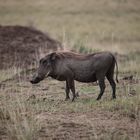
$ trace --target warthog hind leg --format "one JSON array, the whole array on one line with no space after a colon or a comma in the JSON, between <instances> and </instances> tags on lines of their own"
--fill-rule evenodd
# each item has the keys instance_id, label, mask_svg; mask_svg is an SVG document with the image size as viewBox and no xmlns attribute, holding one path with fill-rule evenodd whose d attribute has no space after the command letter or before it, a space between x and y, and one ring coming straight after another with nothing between
<instances>
[{"instance_id":1,"label":"warthog hind leg","mask_svg":"<svg viewBox=\"0 0 140 140\"><path fill-rule=\"evenodd\" d=\"M105 88L105 84L104 79L100 80L99 81L100 93L97 98L97 100L100 100L104 92Z\"/></svg>"}]
</instances>

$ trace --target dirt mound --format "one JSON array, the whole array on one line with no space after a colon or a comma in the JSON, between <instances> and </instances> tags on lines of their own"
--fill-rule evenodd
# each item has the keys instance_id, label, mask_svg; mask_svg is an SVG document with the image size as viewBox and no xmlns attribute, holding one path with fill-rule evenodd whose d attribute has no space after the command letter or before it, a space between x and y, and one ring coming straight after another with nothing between
<instances>
[{"instance_id":1,"label":"dirt mound","mask_svg":"<svg viewBox=\"0 0 140 140\"><path fill-rule=\"evenodd\" d=\"M38 61L38 59L50 51L50 50L53 51L60 49L62 49L62 47L61 43L53 39L48 35L40 31L30 27L16 26L0 26L0 69L2 69L9 68L14 66L18 67L27 68L28 66L33 65Z\"/></svg>"}]
</instances>

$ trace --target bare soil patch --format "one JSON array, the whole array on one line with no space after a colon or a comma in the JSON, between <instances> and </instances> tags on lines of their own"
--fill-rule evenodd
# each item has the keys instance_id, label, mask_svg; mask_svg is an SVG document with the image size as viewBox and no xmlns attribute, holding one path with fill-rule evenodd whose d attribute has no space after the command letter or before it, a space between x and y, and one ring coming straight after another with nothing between
<instances>
[{"instance_id":1,"label":"bare soil patch","mask_svg":"<svg viewBox=\"0 0 140 140\"><path fill-rule=\"evenodd\" d=\"M76 140L74 139L81 140L87 140L102 139L106 139L110 137L110 136L115 139L117 139L115 137L119 135L124 135L129 134L129 135L133 140L133 135L135 130L133 128L135 127L136 123L137 122L132 121L128 118L124 117L122 118L119 114L115 113L115 114L111 112L98 109L98 110L95 109L85 113L43 113L38 115L37 118L41 121L43 125L41 129L38 134L40 139L43 139L48 138L46 139L63 140L67 139L70 140Z\"/></svg>"}]
</instances>

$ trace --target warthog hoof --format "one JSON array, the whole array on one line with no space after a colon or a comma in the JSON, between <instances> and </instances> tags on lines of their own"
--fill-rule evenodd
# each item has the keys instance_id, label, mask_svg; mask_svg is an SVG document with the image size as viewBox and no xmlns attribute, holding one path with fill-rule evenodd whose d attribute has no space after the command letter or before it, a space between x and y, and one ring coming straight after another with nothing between
<instances>
[{"instance_id":1,"label":"warthog hoof","mask_svg":"<svg viewBox=\"0 0 140 140\"><path fill-rule=\"evenodd\" d=\"M70 97L66 97L65 100L66 101L70 100Z\"/></svg>"}]
</instances>

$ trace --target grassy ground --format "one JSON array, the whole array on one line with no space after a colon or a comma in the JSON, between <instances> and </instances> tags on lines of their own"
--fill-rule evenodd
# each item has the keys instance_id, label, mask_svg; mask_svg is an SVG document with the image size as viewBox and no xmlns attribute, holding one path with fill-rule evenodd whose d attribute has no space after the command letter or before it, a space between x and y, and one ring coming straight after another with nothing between
<instances>
[{"instance_id":1,"label":"grassy ground","mask_svg":"<svg viewBox=\"0 0 140 140\"><path fill-rule=\"evenodd\" d=\"M116 140L123 139L138 140L140 136L139 134L140 128L140 108L139 81L136 77L132 80L121 80L122 77L120 77L120 82L117 86L117 100L111 100L111 90L108 82L106 82L107 88L102 100L98 102L95 100L98 94L99 90L98 86L95 84L88 84L76 83L76 88L80 95L80 97L73 102L69 101L64 101L65 96L64 91L64 83L52 79L48 79L35 86L31 86L27 80L15 79L10 79L6 82L1 83L0 98L0 138L3 139L15 140L40 139L73 139L106 139L104 140L112 139Z\"/></svg>"},{"instance_id":2,"label":"grassy ground","mask_svg":"<svg viewBox=\"0 0 140 140\"><path fill-rule=\"evenodd\" d=\"M42 0L38 1L28 0L21 1L17 0L0 0L0 23L3 25L13 25L17 24L24 25L30 25L49 33L62 42L66 49L84 53L106 50L118 53L119 73L120 82L117 86L117 99L114 101L111 100L111 90L107 81L107 88L102 100L98 102L95 100L99 91L98 85L88 84L76 83L76 88L80 95L80 97L74 102L68 101L64 101L65 96L64 91L64 83L56 81L57 80L48 79L35 86L30 85L28 77L30 77L31 73L20 74L21 70L14 68L4 71L0 71L0 139L5 140L27 140L66 139L73 139L71 140L79 139L88 140L86 139L97 140L140 140L140 93L139 80L140 68L139 64L140 56L140 5L140 0L114 0L87 0L89 1L81 0L77 1L73 0L69 1L63 0ZM123 80L123 76L133 75L133 80ZM15 74L17 74L16 78L12 79Z\"/></svg>"}]
</instances>

